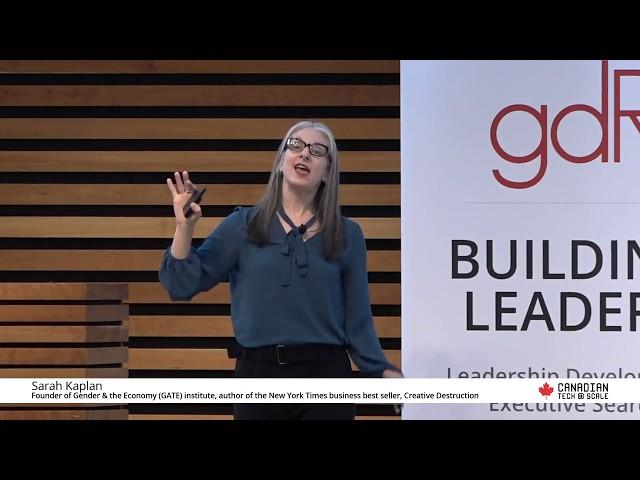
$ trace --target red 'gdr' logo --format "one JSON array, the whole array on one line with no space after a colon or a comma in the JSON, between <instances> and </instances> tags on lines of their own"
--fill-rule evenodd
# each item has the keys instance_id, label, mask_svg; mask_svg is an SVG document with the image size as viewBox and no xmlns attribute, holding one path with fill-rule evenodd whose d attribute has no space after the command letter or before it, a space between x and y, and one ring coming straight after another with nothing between
<instances>
[{"instance_id":1,"label":"red 'gdr' logo","mask_svg":"<svg viewBox=\"0 0 640 480\"><path fill-rule=\"evenodd\" d=\"M541 105L539 111L532 106L524 104L514 104L506 107L497 113L492 122L490 130L490 139L492 147L499 156L508 162L516 164L528 163L539 158L538 172L531 178L524 181L516 181L505 178L498 169L491 170L495 178L503 186L514 189L526 189L538 184L544 176L547 168L548 160L548 105ZM601 106L600 110L590 105L582 104L569 105L560 111L553 119L550 130L551 145L557 154L566 161L577 164L590 162L600 156L603 163L608 163L609 135L609 97L608 62L603 60L601 76ZM582 156L575 156L568 152L561 144L558 135L558 128L563 119L572 112L584 112L594 117L601 127L602 134L600 143L592 153ZM516 156L509 153L500 145L497 132L500 122L511 112L524 112L533 117L539 124L541 131L539 144L531 153L521 156ZM640 70L614 70L613 100L613 134L614 154L613 163L620 163L620 124L622 118L628 117L640 133L640 110L622 109L621 104L621 78L626 77L640 77Z\"/></svg>"}]
</instances>

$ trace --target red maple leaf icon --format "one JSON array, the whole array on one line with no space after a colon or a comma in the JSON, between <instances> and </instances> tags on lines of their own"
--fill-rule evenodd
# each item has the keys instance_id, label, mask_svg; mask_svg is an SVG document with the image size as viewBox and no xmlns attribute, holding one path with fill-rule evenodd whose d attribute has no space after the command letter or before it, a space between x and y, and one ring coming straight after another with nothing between
<instances>
[{"instance_id":1,"label":"red maple leaf icon","mask_svg":"<svg viewBox=\"0 0 640 480\"><path fill-rule=\"evenodd\" d=\"M549 385L546 381L541 388L538 389L541 395L542 395L548 398L554 390L554 388L549 386Z\"/></svg>"}]
</instances>

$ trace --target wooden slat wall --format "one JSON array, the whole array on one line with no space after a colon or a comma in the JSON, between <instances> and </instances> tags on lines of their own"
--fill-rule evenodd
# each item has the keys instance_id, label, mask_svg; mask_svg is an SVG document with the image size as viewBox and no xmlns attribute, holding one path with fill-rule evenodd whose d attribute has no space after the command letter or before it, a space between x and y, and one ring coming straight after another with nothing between
<instances>
[{"instance_id":1,"label":"wooden slat wall","mask_svg":"<svg viewBox=\"0 0 640 480\"><path fill-rule=\"evenodd\" d=\"M5 172L91 172L95 171L106 172L170 172L179 164L191 171L242 172L265 172L270 170L274 156L272 151L254 151L248 152L220 151L155 151L152 156L149 152L129 151L62 151L12 151L0 151L0 164ZM398 151L343 151L341 155L341 172L382 172L399 173L400 155ZM375 188L383 188L376 184Z\"/></svg>"},{"instance_id":2,"label":"wooden slat wall","mask_svg":"<svg viewBox=\"0 0 640 480\"><path fill-rule=\"evenodd\" d=\"M152 185L142 189L137 189L132 185L83 185L69 189L68 185L44 184L36 184L25 190L24 185L6 185L0 192L0 204L9 205L38 205L45 202L51 205L67 205L79 202L91 205L120 205L123 198L127 198L130 205L166 205L167 189L166 185ZM340 192L342 205L389 205L396 206L400 205L400 193L395 185L343 185ZM206 199L211 203L216 204L249 202L256 203L264 191L264 185L219 185Z\"/></svg>"},{"instance_id":3,"label":"wooden slat wall","mask_svg":"<svg viewBox=\"0 0 640 480\"><path fill-rule=\"evenodd\" d=\"M0 378L17 377L73 378L82 377L128 377L128 306L122 303L128 293L127 284L33 283L0 283ZM127 405L85 404L40 404L0 404L0 420L23 419L65 419L128 419Z\"/></svg>"},{"instance_id":4,"label":"wooden slat wall","mask_svg":"<svg viewBox=\"0 0 640 480\"><path fill-rule=\"evenodd\" d=\"M4 88L5 98L0 98L0 106L119 106L123 105L152 106L323 106L329 104L347 106L351 105L366 106L393 106L398 88L393 86L304 86L289 85L283 86L211 86L149 86L52 86L45 90L41 88L30 86L8 86ZM223 125L229 124L230 135L240 134L230 129L233 124L249 129L248 136L257 133L250 127L263 128L272 128L283 124L282 120L273 119L274 127L250 120L241 121L237 120L217 121L210 119L203 124ZM395 124L393 120L372 119L359 125L343 119L335 121L337 134L344 133L350 124L356 131L377 124ZM139 124L168 123L160 120L149 119ZM104 120L91 123L112 123ZM195 128L204 127L194 123ZM53 125L51 121L42 123ZM71 121L66 123L80 123ZM19 121L14 128L18 128Z\"/></svg>"},{"instance_id":5,"label":"wooden slat wall","mask_svg":"<svg viewBox=\"0 0 640 480\"><path fill-rule=\"evenodd\" d=\"M288 127L304 117L325 121L336 133L342 161L341 191L344 214L360 223L367 239L369 276L375 326L390 360L400 363L400 246L399 61L240 61L218 60L186 61L0 60L0 282L92 282L129 283L129 374L133 377L192 376L229 377L234 366L224 351L232 342L228 284L221 285L189 302L171 302L156 280L162 252L170 245L174 224L165 178L177 170L189 170L193 181L208 188L203 207L205 214L195 233L197 246L236 205L253 205L264 190L278 143ZM129 418L230 418L230 405L130 405ZM92 327L68 325L50 338L76 339L88 334L106 339L118 337L118 331L88 331ZM358 406L358 418L397 418L390 406ZM27 338L45 340L30 330L12 331L0 329L0 336L15 341ZM65 306L66 310L51 309L51 314L80 319L83 312ZM6 375L16 375L15 369L6 368ZM75 373L92 374L74 366ZM2 354L13 359L14 351Z\"/></svg>"},{"instance_id":6,"label":"wooden slat wall","mask_svg":"<svg viewBox=\"0 0 640 480\"><path fill-rule=\"evenodd\" d=\"M349 60L203 60L196 61L188 60L119 60L115 61L95 60L68 60L47 61L39 60L0 60L0 73L11 74L165 74L187 73L192 74L302 74L353 73L374 74L378 73L399 74L399 62L395 60L388 61L370 60L353 61Z\"/></svg>"}]
</instances>

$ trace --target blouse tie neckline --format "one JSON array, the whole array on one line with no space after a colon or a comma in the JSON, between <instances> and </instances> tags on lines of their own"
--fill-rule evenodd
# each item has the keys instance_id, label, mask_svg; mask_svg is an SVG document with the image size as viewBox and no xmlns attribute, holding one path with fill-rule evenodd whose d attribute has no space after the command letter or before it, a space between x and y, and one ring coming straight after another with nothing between
<instances>
[{"instance_id":1,"label":"blouse tie neckline","mask_svg":"<svg viewBox=\"0 0 640 480\"><path fill-rule=\"evenodd\" d=\"M306 223L296 226L289 216L285 212L281 205L277 211L289 226L291 226L291 230L287 233L284 244L280 252L284 255L289 256L289 267L282 284L283 287L290 286L295 264L299 277L305 277L308 269L308 257L307 248L304 241L303 235L316 220L315 216L311 217Z\"/></svg>"}]
</instances>

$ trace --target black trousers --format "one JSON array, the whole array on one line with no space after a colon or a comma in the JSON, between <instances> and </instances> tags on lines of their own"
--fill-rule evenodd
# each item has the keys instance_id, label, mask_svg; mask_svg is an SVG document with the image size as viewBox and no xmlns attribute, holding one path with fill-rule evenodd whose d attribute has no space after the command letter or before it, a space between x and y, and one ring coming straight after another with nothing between
<instances>
[{"instance_id":1,"label":"black trousers","mask_svg":"<svg viewBox=\"0 0 640 480\"><path fill-rule=\"evenodd\" d=\"M337 346L310 345L291 347L262 347L258 349L243 349L237 356L235 374L236 378L347 378L353 376L349 357L345 349ZM353 420L355 415L355 404L345 404L326 403L322 404L241 403L234 405L234 419L239 420Z\"/></svg>"}]
</instances>

